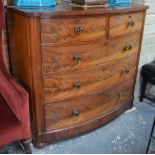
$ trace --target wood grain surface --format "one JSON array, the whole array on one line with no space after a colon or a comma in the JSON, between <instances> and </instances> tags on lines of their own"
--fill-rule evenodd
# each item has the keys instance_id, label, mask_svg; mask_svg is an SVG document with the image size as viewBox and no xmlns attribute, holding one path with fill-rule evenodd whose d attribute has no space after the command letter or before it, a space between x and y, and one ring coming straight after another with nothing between
<instances>
[{"instance_id":1,"label":"wood grain surface","mask_svg":"<svg viewBox=\"0 0 155 155\"><path fill-rule=\"evenodd\" d=\"M121 38L113 40L108 40L110 41L105 42L102 40L77 44L73 44L72 46L58 46L54 47L48 46L41 46L42 48L42 70L43 74L61 73L64 72L81 70L92 66L96 66L100 64L104 64L110 61L117 60L124 57L127 57L133 54L133 53L137 53L139 48L140 35L141 34L137 33L136 34ZM128 49L128 46L132 47ZM79 58L80 59L76 59L74 58Z\"/></svg>"},{"instance_id":2,"label":"wood grain surface","mask_svg":"<svg viewBox=\"0 0 155 155\"><path fill-rule=\"evenodd\" d=\"M133 103L134 89L141 47L145 17L147 6L134 4L128 5L111 6L107 8L100 7L96 8L89 8L85 9L78 7L74 7L70 5L62 5L40 9L24 9L11 6L7 6L7 29L9 37L9 50L11 56L12 70L13 75L26 88L30 95L30 103L32 119L33 143L36 147L41 148L47 143L54 141L72 137L92 130L114 119L125 110L132 107Z\"/></svg>"},{"instance_id":3,"label":"wood grain surface","mask_svg":"<svg viewBox=\"0 0 155 155\"><path fill-rule=\"evenodd\" d=\"M53 131L61 129L70 128L70 127L79 125L88 121L90 121L99 117L100 117L106 113L108 113L112 111L121 104L127 101L132 95L134 81L133 78L130 79L105 91L100 90L89 95L76 98L70 100L66 100L61 102L53 102L50 104L46 104L45 107L46 130L53 130Z\"/></svg>"},{"instance_id":4,"label":"wood grain surface","mask_svg":"<svg viewBox=\"0 0 155 155\"><path fill-rule=\"evenodd\" d=\"M109 30L109 37L115 37L120 36L126 34L133 33L131 32L141 31L143 23L142 18L143 20L143 12L139 12L139 13L130 14L126 15L112 16L110 17Z\"/></svg>"},{"instance_id":5,"label":"wood grain surface","mask_svg":"<svg viewBox=\"0 0 155 155\"><path fill-rule=\"evenodd\" d=\"M45 102L49 102L53 100L59 100L67 98L76 97L98 89L110 87L111 86L118 82L135 75L135 71L136 67L137 57L136 55L132 55L131 57L122 59L115 62L115 61L110 64L106 64L106 66L101 66L84 71L80 72L64 74L61 74L43 77L43 86L44 98ZM127 72L123 72L123 71L126 67L128 70ZM80 85L80 87L78 86L73 86L76 85Z\"/></svg>"},{"instance_id":6,"label":"wood grain surface","mask_svg":"<svg viewBox=\"0 0 155 155\"><path fill-rule=\"evenodd\" d=\"M44 44L49 44L47 43L54 44L60 44L65 43L70 44L75 43L81 41L85 41L101 39L104 40L105 36L106 20L106 18L102 16L100 17L101 16L97 17L89 17L70 19L45 19L41 20L41 43Z\"/></svg>"}]
</instances>

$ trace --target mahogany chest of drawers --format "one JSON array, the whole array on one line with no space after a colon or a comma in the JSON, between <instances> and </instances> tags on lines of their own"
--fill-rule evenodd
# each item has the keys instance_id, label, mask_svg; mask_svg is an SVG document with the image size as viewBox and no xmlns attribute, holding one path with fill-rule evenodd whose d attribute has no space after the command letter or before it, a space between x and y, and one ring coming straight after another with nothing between
<instances>
[{"instance_id":1,"label":"mahogany chest of drawers","mask_svg":"<svg viewBox=\"0 0 155 155\"><path fill-rule=\"evenodd\" d=\"M38 147L43 147L46 143L71 137L90 131L110 121L118 116L125 110L132 107L133 103L134 88L140 53L144 24L147 6L132 4L134 5L123 5L111 6L107 8L97 7L99 8L89 8L85 9L68 5L60 5L52 8L38 9L23 9L12 7L7 7L7 13L10 51L12 66L12 73L23 85L29 92L33 122L34 144Z\"/></svg>"}]
</instances>

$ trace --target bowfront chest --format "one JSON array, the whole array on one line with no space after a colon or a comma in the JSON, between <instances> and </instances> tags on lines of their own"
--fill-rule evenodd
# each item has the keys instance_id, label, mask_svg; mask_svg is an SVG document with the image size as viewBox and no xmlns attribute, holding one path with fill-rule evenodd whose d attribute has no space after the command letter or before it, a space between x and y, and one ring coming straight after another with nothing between
<instances>
[{"instance_id":1,"label":"bowfront chest","mask_svg":"<svg viewBox=\"0 0 155 155\"><path fill-rule=\"evenodd\" d=\"M40 9L21 9L13 7L8 7L7 12L9 39L9 42L13 74L23 85L28 91L30 95L30 105L31 109L34 138L34 144L38 147L42 147L49 142L63 139L75 136L92 130L110 121L115 118L127 109L131 108L133 104L133 99L135 82L140 53L144 24L145 17L147 6L132 4L134 5L123 5L111 6L107 8L100 7L96 8L89 8L85 9L69 5L59 5L55 7Z\"/></svg>"}]
</instances>

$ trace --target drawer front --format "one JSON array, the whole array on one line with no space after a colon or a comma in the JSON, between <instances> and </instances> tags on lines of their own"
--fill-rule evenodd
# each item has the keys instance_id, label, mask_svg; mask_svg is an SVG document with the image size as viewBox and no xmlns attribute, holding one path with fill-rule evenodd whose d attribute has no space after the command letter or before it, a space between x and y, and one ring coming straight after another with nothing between
<instances>
[{"instance_id":1,"label":"drawer front","mask_svg":"<svg viewBox=\"0 0 155 155\"><path fill-rule=\"evenodd\" d=\"M68 128L80 125L81 123L85 123L96 119L103 116L104 115L113 111L119 106L126 103L129 98L133 96L133 91L134 79L132 78L128 80L121 84L115 86L105 91L101 90L88 95L60 102L56 102L50 103L45 105L45 114L46 130L55 130Z\"/></svg>"},{"instance_id":2,"label":"drawer front","mask_svg":"<svg viewBox=\"0 0 155 155\"><path fill-rule=\"evenodd\" d=\"M129 14L127 15L111 16L110 18L109 37L115 37L120 36L126 34L128 34L132 32L140 31L142 30L143 18L143 13L140 12L140 13Z\"/></svg>"},{"instance_id":3,"label":"drawer front","mask_svg":"<svg viewBox=\"0 0 155 155\"><path fill-rule=\"evenodd\" d=\"M116 60L134 53L138 52L139 46L140 35L139 33L135 34L136 35L126 37L126 38L117 39L109 42L108 44L104 45L103 41L93 42L89 44L84 44L69 46L54 47L48 46L42 46L42 68L43 74L54 73L66 72L69 71L80 70L88 67L106 63L106 62Z\"/></svg>"},{"instance_id":4,"label":"drawer front","mask_svg":"<svg viewBox=\"0 0 155 155\"><path fill-rule=\"evenodd\" d=\"M103 40L105 36L106 23L106 19L107 18L99 16L101 17L90 17L86 18L86 17L76 19L47 19L41 20L41 40L42 44L48 43L53 44L61 44L68 43L66 44L76 43L80 41L86 41L102 39Z\"/></svg>"},{"instance_id":5,"label":"drawer front","mask_svg":"<svg viewBox=\"0 0 155 155\"><path fill-rule=\"evenodd\" d=\"M112 62L114 63L106 66L101 66L85 71L72 73L64 74L60 74L49 76L44 76L43 79L43 87L45 103L53 100L60 100L66 98L70 98L75 97L100 89L104 88L109 87L122 80L129 77L134 76L135 72L137 59L137 55L130 56L132 57Z\"/></svg>"}]
</instances>

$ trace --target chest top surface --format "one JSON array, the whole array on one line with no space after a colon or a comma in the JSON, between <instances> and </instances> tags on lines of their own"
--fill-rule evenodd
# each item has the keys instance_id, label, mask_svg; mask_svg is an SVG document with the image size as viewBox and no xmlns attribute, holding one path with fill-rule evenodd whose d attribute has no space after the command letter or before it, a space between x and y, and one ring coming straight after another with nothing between
<instances>
[{"instance_id":1,"label":"chest top surface","mask_svg":"<svg viewBox=\"0 0 155 155\"><path fill-rule=\"evenodd\" d=\"M35 17L45 18L50 16L51 17L64 16L89 15L104 15L113 13L114 14L124 13L140 11L144 11L149 8L148 7L148 6L137 4L127 4L115 5L111 5L107 7L91 7L85 8L77 6L76 6L69 4L62 4L54 7L35 8L21 8L12 6L8 6L7 9L14 11L23 15Z\"/></svg>"}]
</instances>

